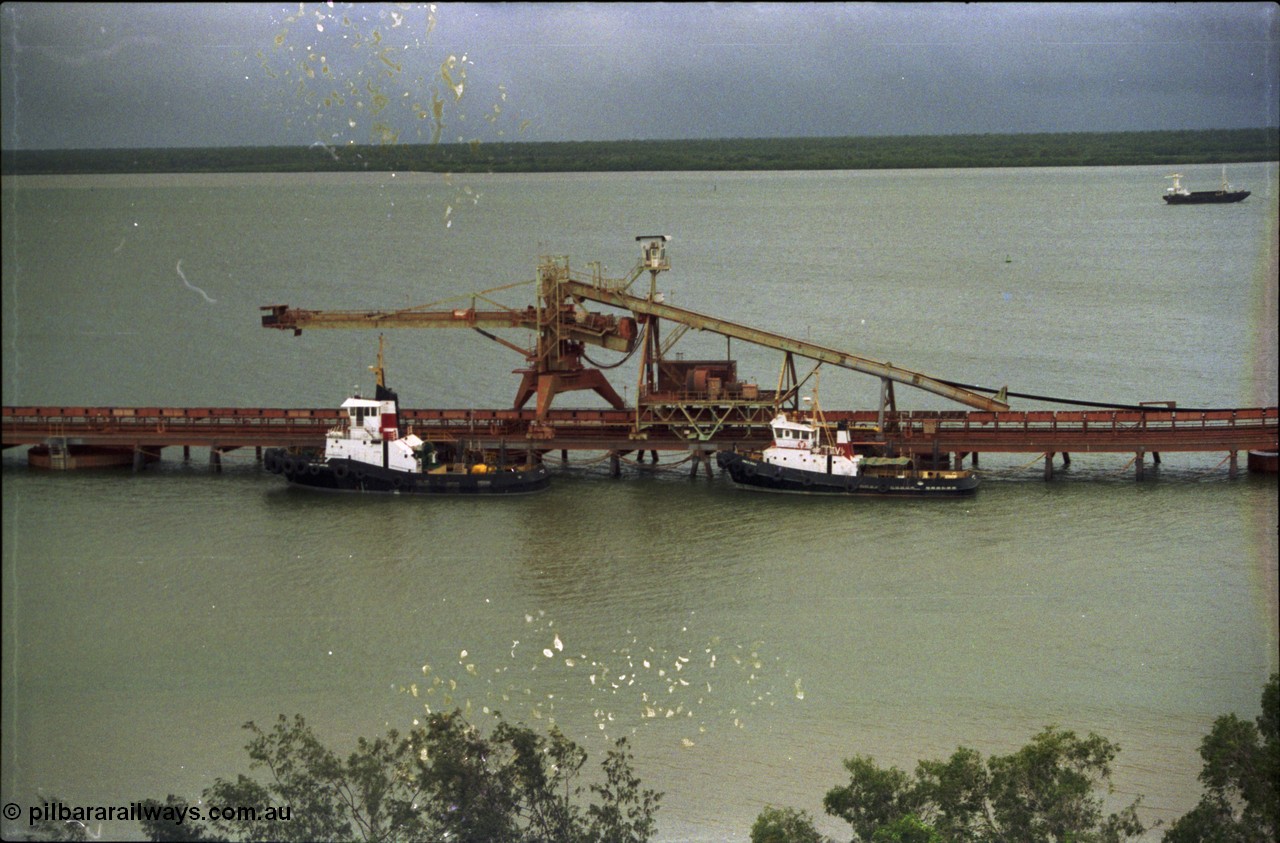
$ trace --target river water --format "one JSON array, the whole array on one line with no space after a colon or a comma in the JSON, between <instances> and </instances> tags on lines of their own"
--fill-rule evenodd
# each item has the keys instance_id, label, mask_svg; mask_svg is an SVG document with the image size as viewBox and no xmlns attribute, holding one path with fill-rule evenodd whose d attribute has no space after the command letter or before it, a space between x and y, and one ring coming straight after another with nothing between
<instances>
[{"instance_id":1,"label":"river water","mask_svg":"<svg viewBox=\"0 0 1280 843\"><path fill-rule=\"evenodd\" d=\"M521 500L406 500L310 496L261 471L248 451L226 455L221 473L175 449L142 472L35 473L17 448L3 459L3 801L29 805L52 793L75 805L118 804L175 793L193 800L216 778L248 771L241 723L301 712L336 749L456 705L485 727L495 712L540 728L554 723L599 759L615 737L629 736L643 784L666 793L657 819L661 840L744 840L765 804L802 808L839 839L849 830L822 814L822 795L847 780L841 760L859 754L905 768L969 745L986 755L1013 752L1049 724L1118 741L1117 801L1143 795L1143 821L1174 820L1198 800L1199 741L1221 713L1251 718L1277 658L1277 488L1274 476L1228 476L1222 454L1169 454L1138 483L1125 455L1081 455L1046 484L1037 455L983 456L984 486L971 501L837 501L744 493L723 477L690 479L673 457L615 480L595 454L554 461L553 489ZM636 235L669 234L672 271L658 280L669 302L960 382L1093 401L1175 400L1184 408L1276 405L1276 164L1232 166L1231 181L1255 194L1240 205L1168 208L1160 200L1168 168L452 176L401 174L10 178L3 181L3 404L335 407L357 383L368 390L378 337L371 331L314 331L297 338L257 326L262 304L339 309L467 305L469 294L532 279L541 253L621 277L638 259ZM518 384L519 355L470 331L394 331L387 334L387 376L407 407L508 407ZM781 362L774 353L691 331L672 351L693 358L735 356L740 374L772 388ZM880 384L856 373L822 371L821 402L830 409L874 408ZM950 409L943 399L899 386L899 409ZM1215 167L1183 167L1190 189L1217 185ZM527 284L488 294L512 307L534 303ZM613 371L619 391L633 398L637 374L631 362ZM595 396L568 394L556 406L601 406Z\"/></svg>"}]
</instances>

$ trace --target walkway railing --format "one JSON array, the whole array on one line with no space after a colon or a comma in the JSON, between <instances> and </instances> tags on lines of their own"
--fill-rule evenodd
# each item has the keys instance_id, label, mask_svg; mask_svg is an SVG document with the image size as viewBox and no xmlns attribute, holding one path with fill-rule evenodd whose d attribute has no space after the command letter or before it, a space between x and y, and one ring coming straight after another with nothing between
<instances>
[{"instance_id":1,"label":"walkway railing","mask_svg":"<svg viewBox=\"0 0 1280 843\"><path fill-rule=\"evenodd\" d=\"M1047 452L1052 451L1214 451L1276 448L1280 418L1276 407L1227 410L1075 411L915 411L884 414L884 439L907 451ZM210 445L226 447L319 444L327 430L339 424L339 413L334 409L5 406L1 425L4 446L40 444L55 438L91 444ZM602 440L631 441L646 437L644 448L686 450L690 444L690 415L658 408L640 413L641 428L637 431L635 410L553 409L540 421L532 410L498 409L402 409L401 420L425 436L438 435L540 440L540 448L587 447ZM715 414L720 421L703 445L725 444L769 437L767 413ZM876 411L824 411L825 420L872 426L881 420Z\"/></svg>"}]
</instances>

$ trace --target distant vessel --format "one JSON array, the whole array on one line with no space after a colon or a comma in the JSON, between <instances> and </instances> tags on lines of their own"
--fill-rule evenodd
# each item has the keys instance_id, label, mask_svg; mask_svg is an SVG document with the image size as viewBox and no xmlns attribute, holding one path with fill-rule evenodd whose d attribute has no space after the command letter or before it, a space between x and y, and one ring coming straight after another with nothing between
<instances>
[{"instance_id":1,"label":"distant vessel","mask_svg":"<svg viewBox=\"0 0 1280 843\"><path fill-rule=\"evenodd\" d=\"M461 495L516 494L543 490L549 486L550 474L545 465L533 459L509 459L504 448L495 453L469 450L456 443L430 443L411 433L401 435L397 394L384 383L380 348L374 400L353 396L342 403L341 423L327 433L324 455L299 454L279 447L265 450L262 463L269 472L282 475L291 484L318 490L415 494Z\"/></svg>"},{"instance_id":2,"label":"distant vessel","mask_svg":"<svg viewBox=\"0 0 1280 843\"><path fill-rule=\"evenodd\" d=\"M972 471L926 468L917 468L911 458L873 456L856 452L851 430L842 422L837 426L834 444L824 444L820 439L826 428L810 421L788 419L785 413L779 413L771 423L774 438L773 445L758 454L743 454L733 451L722 451L717 454L718 465L729 473L735 483L767 491L868 496L925 497L950 497L971 495L977 491L978 479Z\"/></svg>"},{"instance_id":3,"label":"distant vessel","mask_svg":"<svg viewBox=\"0 0 1280 843\"><path fill-rule=\"evenodd\" d=\"M1163 197L1164 201L1169 204L1193 204L1232 203L1241 201L1250 195L1250 191L1242 190L1233 190L1231 185L1227 182L1224 165L1221 183L1217 191L1187 191L1181 184L1182 174L1173 174L1167 177L1173 179L1173 185L1167 189Z\"/></svg>"}]
</instances>

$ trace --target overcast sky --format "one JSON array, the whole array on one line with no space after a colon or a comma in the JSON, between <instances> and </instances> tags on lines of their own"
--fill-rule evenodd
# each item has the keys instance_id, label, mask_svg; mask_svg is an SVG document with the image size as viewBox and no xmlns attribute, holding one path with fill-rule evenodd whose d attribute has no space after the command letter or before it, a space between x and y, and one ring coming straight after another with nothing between
<instances>
[{"instance_id":1,"label":"overcast sky","mask_svg":"<svg viewBox=\"0 0 1280 843\"><path fill-rule=\"evenodd\" d=\"M102 4L5 3L0 7L3 123L0 143L6 148L86 148L508 140L532 141L1156 130L1276 126L1280 91L1280 13L1273 2L1209 4L881 4L880 3L690 4Z\"/></svg>"}]
</instances>

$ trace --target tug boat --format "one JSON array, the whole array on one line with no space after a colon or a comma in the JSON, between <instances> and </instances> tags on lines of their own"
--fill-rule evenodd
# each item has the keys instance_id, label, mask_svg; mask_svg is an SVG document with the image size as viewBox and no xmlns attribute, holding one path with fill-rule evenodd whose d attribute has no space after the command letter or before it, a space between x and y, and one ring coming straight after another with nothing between
<instances>
[{"instance_id":1,"label":"tug boat","mask_svg":"<svg viewBox=\"0 0 1280 843\"><path fill-rule=\"evenodd\" d=\"M450 495L517 494L547 489L551 478L545 464L533 461L509 461L505 452L471 452L449 443L431 443L410 432L402 435L399 424L398 395L384 384L380 349L376 391L373 401L356 395L343 402L339 425L327 432L323 456L314 456L281 448L267 449L263 456L264 467L273 474L282 475L291 485L320 490L336 491Z\"/></svg>"},{"instance_id":2,"label":"tug boat","mask_svg":"<svg viewBox=\"0 0 1280 843\"><path fill-rule=\"evenodd\" d=\"M741 454L735 451L722 451L717 454L717 465L729 472L734 483L757 489L780 492L869 496L915 497L955 497L975 494L978 484L977 476L969 470L917 468L910 458L875 456L857 452L850 431L844 421L837 424L835 443L822 443L821 436L828 428L808 421L793 421L781 412L772 421L773 445L757 454Z\"/></svg>"}]
</instances>

